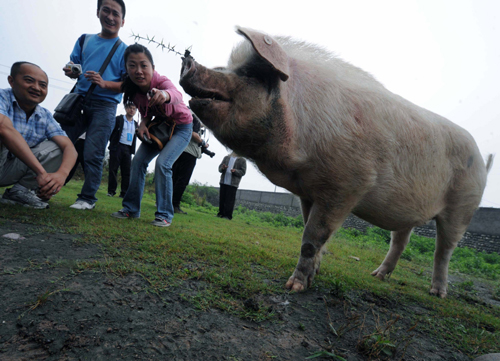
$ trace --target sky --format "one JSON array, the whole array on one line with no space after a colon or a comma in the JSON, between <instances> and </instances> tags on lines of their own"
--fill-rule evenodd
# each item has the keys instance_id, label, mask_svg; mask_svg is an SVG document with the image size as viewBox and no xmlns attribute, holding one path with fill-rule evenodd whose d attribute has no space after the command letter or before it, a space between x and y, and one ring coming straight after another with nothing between
<instances>
[{"instance_id":1,"label":"sky","mask_svg":"<svg viewBox=\"0 0 500 361\"><path fill-rule=\"evenodd\" d=\"M153 37L171 44L182 53L189 47L196 61L208 67L225 66L234 46L243 39L233 31L236 25L252 28L273 35L285 35L319 45L343 59L369 72L389 90L420 106L443 116L469 131L475 139L483 156L500 153L500 117L498 84L500 80L500 2L496 0L394 0L308 1L254 0L248 3L220 0L171 1L167 0L126 0L127 12L120 36L127 45L135 42L132 34ZM77 38L84 33L95 34L101 30L96 14L97 0L0 0L0 88L8 88L7 75L13 62L23 60L37 63L49 75L49 94L42 105L52 111L74 84L63 75L62 67L66 64ZM217 168L228 151L212 136L208 136L209 148L217 154L213 159L205 155L197 162L191 181L218 187L219 175ZM171 52L163 51L151 44L149 48L152 52L157 71L168 77L178 86L181 64L180 57ZM491 170L481 206L500 208L500 159L498 156ZM242 189L284 192L259 173L255 166L249 164L247 174L239 184ZM120 104L117 114L125 114ZM186 104L190 96L183 94Z\"/></svg>"}]
</instances>

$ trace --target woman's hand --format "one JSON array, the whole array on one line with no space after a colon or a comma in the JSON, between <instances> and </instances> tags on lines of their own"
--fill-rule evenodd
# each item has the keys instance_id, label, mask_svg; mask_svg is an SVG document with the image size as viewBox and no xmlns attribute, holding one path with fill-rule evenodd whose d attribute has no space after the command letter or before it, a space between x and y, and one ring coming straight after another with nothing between
<instances>
[{"instance_id":1,"label":"woman's hand","mask_svg":"<svg viewBox=\"0 0 500 361\"><path fill-rule=\"evenodd\" d=\"M148 94L148 98L149 102L148 106L151 108L157 105L161 105L170 101L170 96L168 92L163 90L155 89L157 88L152 88Z\"/></svg>"},{"instance_id":2,"label":"woman's hand","mask_svg":"<svg viewBox=\"0 0 500 361\"><path fill-rule=\"evenodd\" d=\"M146 126L147 121L148 121L147 119L143 119L137 129L137 134L139 138L141 141L145 138L147 139L151 139L150 135Z\"/></svg>"}]
</instances>

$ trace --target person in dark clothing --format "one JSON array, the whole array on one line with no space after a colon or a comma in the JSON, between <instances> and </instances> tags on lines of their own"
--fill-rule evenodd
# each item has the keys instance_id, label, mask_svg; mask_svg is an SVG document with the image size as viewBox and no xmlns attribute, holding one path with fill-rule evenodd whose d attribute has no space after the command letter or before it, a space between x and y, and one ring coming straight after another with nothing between
<instances>
[{"instance_id":1,"label":"person in dark clothing","mask_svg":"<svg viewBox=\"0 0 500 361\"><path fill-rule=\"evenodd\" d=\"M225 157L219 167L220 174L221 172L219 202L219 211L217 217L224 218L231 220L234 208L237 189L242 178L246 172L246 160L233 152Z\"/></svg>"},{"instance_id":2,"label":"person in dark clothing","mask_svg":"<svg viewBox=\"0 0 500 361\"><path fill-rule=\"evenodd\" d=\"M136 135L135 131L138 126L137 122L133 118L138 110L133 103L127 103L125 107L126 115L121 115L116 118L116 123L110 138L109 149L110 153L109 164L108 196L114 196L116 193L118 168L120 168L121 174L121 186L120 197L123 198L129 186L130 178L131 160L132 154L135 154L136 144Z\"/></svg>"},{"instance_id":3,"label":"person in dark clothing","mask_svg":"<svg viewBox=\"0 0 500 361\"><path fill-rule=\"evenodd\" d=\"M85 143L86 133L83 133L77 140L74 144L74 146L78 154L76 162L69 174L65 182L65 185L71 180L76 172L79 164L84 172L84 149Z\"/></svg>"},{"instance_id":4,"label":"person in dark clothing","mask_svg":"<svg viewBox=\"0 0 500 361\"><path fill-rule=\"evenodd\" d=\"M188 185L198 158L201 158L201 154L204 149L208 148L208 145L201 138L201 121L193 112L193 133L191 137L191 140L184 151L176 161L172 167L172 182L174 186L174 191L172 195L172 204L174 207L174 213L188 214L180 208L182 196Z\"/></svg>"}]
</instances>

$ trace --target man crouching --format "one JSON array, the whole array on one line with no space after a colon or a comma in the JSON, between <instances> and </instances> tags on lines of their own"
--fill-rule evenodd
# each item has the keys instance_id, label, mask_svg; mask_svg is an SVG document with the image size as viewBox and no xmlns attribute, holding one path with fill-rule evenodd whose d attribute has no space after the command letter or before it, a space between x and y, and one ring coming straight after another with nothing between
<instances>
[{"instance_id":1,"label":"man crouching","mask_svg":"<svg viewBox=\"0 0 500 361\"><path fill-rule=\"evenodd\" d=\"M48 208L48 200L59 192L76 160L77 154L72 142L54 119L50 111L38 105L45 100L48 90L48 78L45 72L37 65L27 62L17 62L12 65L8 79L11 89L0 89L0 187L14 185L9 189L5 190L0 202L6 204L18 204L37 209L43 209Z\"/></svg>"}]
</instances>

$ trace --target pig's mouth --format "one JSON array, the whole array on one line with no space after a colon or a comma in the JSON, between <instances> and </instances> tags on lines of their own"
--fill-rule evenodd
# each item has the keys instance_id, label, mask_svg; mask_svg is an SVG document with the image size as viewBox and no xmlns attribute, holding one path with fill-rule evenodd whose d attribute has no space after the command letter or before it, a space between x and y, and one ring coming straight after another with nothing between
<instances>
[{"instance_id":1,"label":"pig's mouth","mask_svg":"<svg viewBox=\"0 0 500 361\"><path fill-rule=\"evenodd\" d=\"M222 102L226 103L232 101L228 94L223 91L214 84L207 86L208 84L200 84L199 80L200 76L203 78L209 78L207 69L197 64L191 56L189 55L183 58L181 73L180 85L184 88L185 92L191 96L190 104L191 106L200 105L208 105L208 103L218 102Z\"/></svg>"},{"instance_id":2,"label":"pig's mouth","mask_svg":"<svg viewBox=\"0 0 500 361\"><path fill-rule=\"evenodd\" d=\"M200 102L198 103L221 102L230 102L231 100L229 96L217 90L203 88L199 86L194 84L188 79L181 79L181 84L188 95L189 94L192 98L189 104Z\"/></svg>"},{"instance_id":3,"label":"pig's mouth","mask_svg":"<svg viewBox=\"0 0 500 361\"><path fill-rule=\"evenodd\" d=\"M230 100L229 98L218 92L214 91L199 89L195 90L197 91L187 93L192 96L192 100L199 101L216 101L229 102Z\"/></svg>"}]
</instances>

